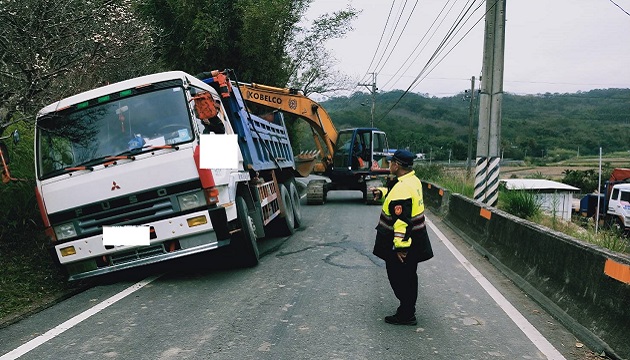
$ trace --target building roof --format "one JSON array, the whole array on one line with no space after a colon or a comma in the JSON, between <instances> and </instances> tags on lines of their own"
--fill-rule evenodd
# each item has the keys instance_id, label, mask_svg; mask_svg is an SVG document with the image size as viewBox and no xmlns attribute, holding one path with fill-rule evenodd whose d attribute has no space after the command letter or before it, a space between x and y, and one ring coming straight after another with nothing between
<instances>
[{"instance_id":1,"label":"building roof","mask_svg":"<svg viewBox=\"0 0 630 360\"><path fill-rule=\"evenodd\" d=\"M563 183L550 180L540 179L501 179L500 181L505 184L506 188L509 190L515 190L519 189L530 190L552 190L575 191L579 191L580 189Z\"/></svg>"}]
</instances>

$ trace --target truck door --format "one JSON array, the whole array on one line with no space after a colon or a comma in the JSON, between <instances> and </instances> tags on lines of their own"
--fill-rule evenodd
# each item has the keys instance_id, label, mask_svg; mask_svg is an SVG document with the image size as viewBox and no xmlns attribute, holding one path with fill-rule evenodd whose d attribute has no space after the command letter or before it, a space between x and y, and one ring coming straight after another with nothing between
<instances>
[{"instance_id":1,"label":"truck door","mask_svg":"<svg viewBox=\"0 0 630 360\"><path fill-rule=\"evenodd\" d=\"M630 216L630 191L622 190L621 190L619 194L619 200L617 203L617 214L623 216L627 220Z\"/></svg>"},{"instance_id":2,"label":"truck door","mask_svg":"<svg viewBox=\"0 0 630 360\"><path fill-rule=\"evenodd\" d=\"M371 159L372 169L376 169L389 170L389 164L387 160L387 149L389 148L386 136L384 132L378 131L372 131L372 157Z\"/></svg>"},{"instance_id":3,"label":"truck door","mask_svg":"<svg viewBox=\"0 0 630 360\"><path fill-rule=\"evenodd\" d=\"M619 196L620 192L618 188L613 188L613 189L608 205L608 212L609 214L613 214L615 215L620 214L620 210L621 204L620 206Z\"/></svg>"}]
</instances>

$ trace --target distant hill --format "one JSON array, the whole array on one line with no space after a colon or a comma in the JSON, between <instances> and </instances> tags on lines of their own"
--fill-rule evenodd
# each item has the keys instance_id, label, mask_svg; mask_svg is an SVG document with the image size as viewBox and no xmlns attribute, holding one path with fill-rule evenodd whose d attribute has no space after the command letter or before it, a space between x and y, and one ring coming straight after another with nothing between
<instances>
[{"instance_id":1,"label":"distant hill","mask_svg":"<svg viewBox=\"0 0 630 360\"><path fill-rule=\"evenodd\" d=\"M505 158L522 159L526 157L573 156L578 152L584 155L596 155L601 145L604 152L630 150L630 89L604 89L578 93L525 95L504 94L503 100L501 136L502 149ZM403 92L393 91L376 94L375 126L387 132L391 148L409 148L414 152L432 152L435 159L446 159L450 150L453 159L466 160L468 144L469 120L469 101L464 99L464 93L450 97L431 97L419 94L409 93L390 111ZM338 129L370 125L371 97L365 93L356 93L349 97L336 97L321 103L331 116ZM476 148L478 110L476 105L475 110L473 132L473 155ZM300 143L306 144L311 131L297 130L300 135Z\"/></svg>"}]
</instances>

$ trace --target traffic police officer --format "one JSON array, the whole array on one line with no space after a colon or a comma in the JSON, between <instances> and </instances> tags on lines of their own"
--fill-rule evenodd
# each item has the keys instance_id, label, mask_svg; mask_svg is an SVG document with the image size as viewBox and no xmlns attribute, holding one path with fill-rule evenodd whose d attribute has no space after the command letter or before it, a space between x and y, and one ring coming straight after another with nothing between
<instances>
[{"instance_id":1,"label":"traffic police officer","mask_svg":"<svg viewBox=\"0 0 630 360\"><path fill-rule=\"evenodd\" d=\"M417 264L434 257L425 224L424 207L421 182L415 175L413 168L413 162L415 155L408 151L399 150L391 157L389 167L390 173L396 176L386 187L372 188L375 199L383 198L383 204L380 216L373 253L386 262L387 275L391 286L400 303L396 313L385 317L386 323L402 325L416 325L415 308L418 289Z\"/></svg>"}]
</instances>

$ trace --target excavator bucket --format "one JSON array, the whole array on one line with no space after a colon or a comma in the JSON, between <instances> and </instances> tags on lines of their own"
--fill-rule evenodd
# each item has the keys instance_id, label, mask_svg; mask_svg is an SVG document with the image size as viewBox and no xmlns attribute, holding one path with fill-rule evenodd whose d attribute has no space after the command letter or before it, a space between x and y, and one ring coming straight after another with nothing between
<instances>
[{"instance_id":1,"label":"excavator bucket","mask_svg":"<svg viewBox=\"0 0 630 360\"><path fill-rule=\"evenodd\" d=\"M299 155L295 156L295 165L296 171L300 177L306 177L311 174L317 162L317 158L319 153L316 149L312 151L309 151L300 153Z\"/></svg>"}]
</instances>

